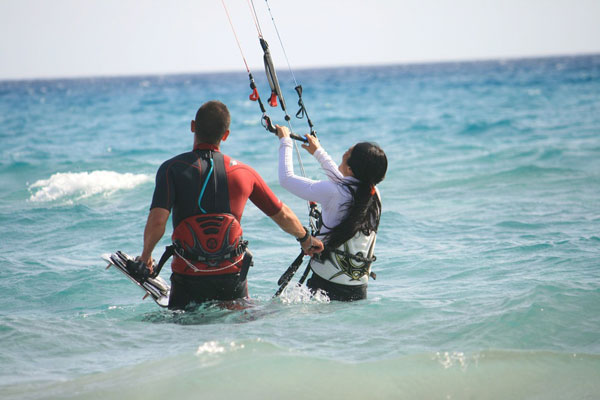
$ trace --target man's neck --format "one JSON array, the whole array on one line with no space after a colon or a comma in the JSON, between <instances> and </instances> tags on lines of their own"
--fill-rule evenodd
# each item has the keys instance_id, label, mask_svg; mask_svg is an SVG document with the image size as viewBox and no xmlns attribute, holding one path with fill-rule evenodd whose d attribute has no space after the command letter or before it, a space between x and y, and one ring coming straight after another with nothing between
<instances>
[{"instance_id":1,"label":"man's neck","mask_svg":"<svg viewBox=\"0 0 600 400\"><path fill-rule=\"evenodd\" d=\"M194 143L194 145L193 149L196 150L210 150L219 151L219 146L218 144L200 143Z\"/></svg>"},{"instance_id":2,"label":"man's neck","mask_svg":"<svg viewBox=\"0 0 600 400\"><path fill-rule=\"evenodd\" d=\"M198 141L196 137L194 137L193 148L195 150L215 150L219 151L220 145L220 143L214 144L207 143Z\"/></svg>"}]
</instances>

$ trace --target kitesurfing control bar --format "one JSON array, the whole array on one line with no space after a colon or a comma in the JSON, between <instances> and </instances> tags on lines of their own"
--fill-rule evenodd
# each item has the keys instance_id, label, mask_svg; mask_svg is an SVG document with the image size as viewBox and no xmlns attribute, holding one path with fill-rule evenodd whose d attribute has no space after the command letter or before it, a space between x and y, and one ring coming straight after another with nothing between
<instances>
[{"instance_id":1,"label":"kitesurfing control bar","mask_svg":"<svg viewBox=\"0 0 600 400\"><path fill-rule=\"evenodd\" d=\"M277 131L275 127L272 123L270 117L264 114L263 119L265 122L265 126L267 130L275 134L276 134ZM308 140L304 137L298 135L294 133L290 133L290 138L299 141L306 143L308 143Z\"/></svg>"}]
</instances>

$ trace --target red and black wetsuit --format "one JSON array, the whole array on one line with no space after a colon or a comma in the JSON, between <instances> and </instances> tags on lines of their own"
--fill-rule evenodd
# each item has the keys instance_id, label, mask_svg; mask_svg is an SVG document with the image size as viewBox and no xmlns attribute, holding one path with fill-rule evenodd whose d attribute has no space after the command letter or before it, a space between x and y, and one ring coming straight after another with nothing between
<instances>
[{"instance_id":1,"label":"red and black wetsuit","mask_svg":"<svg viewBox=\"0 0 600 400\"><path fill-rule=\"evenodd\" d=\"M207 173L206 164L202 162L202 154L210 150L219 152L216 145L200 144L194 148L194 151L181 154L163 163L157 172L156 183L151 209L158 207L172 211L172 220L174 229L186 218L207 213L229 212L240 222L248 198L268 216L274 215L281 210L282 204L258 173L250 167L223 155L229 201L228 208L218 203L215 188L212 184L205 185ZM196 274L185 266L185 261L176 256L172 262L171 291L169 308L183 308L192 301L199 303L208 300L231 300L248 296L246 280L240 281L240 273L210 274Z\"/></svg>"}]
</instances>

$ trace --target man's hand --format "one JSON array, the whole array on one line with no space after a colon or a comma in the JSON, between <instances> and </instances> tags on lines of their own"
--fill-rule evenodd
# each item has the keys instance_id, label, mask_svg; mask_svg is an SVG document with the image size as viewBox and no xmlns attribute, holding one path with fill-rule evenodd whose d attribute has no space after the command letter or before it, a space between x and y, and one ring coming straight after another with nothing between
<instances>
[{"instance_id":1,"label":"man's hand","mask_svg":"<svg viewBox=\"0 0 600 400\"><path fill-rule=\"evenodd\" d=\"M170 214L169 210L156 207L150 210L144 232L144 244L142 253L139 259L145 263L152 274L153 272L153 266L152 252L164 233L167 222Z\"/></svg>"},{"instance_id":2,"label":"man's hand","mask_svg":"<svg viewBox=\"0 0 600 400\"><path fill-rule=\"evenodd\" d=\"M310 235L307 229L303 227L301 223L297 217L287 205L283 204L281 210L276 214L270 217L276 224L286 232L298 239L305 239L300 243L304 253L311 256L316 253L323 251L324 245L320 240Z\"/></svg>"},{"instance_id":3,"label":"man's hand","mask_svg":"<svg viewBox=\"0 0 600 400\"><path fill-rule=\"evenodd\" d=\"M150 272L150 275L152 275L154 271L154 261L150 255L150 257L146 259L142 259L142 258L143 257L139 256L135 258L135 261L141 261L146 265Z\"/></svg>"},{"instance_id":4,"label":"man's hand","mask_svg":"<svg viewBox=\"0 0 600 400\"><path fill-rule=\"evenodd\" d=\"M315 254L320 253L324 250L324 246L322 241L310 235L304 242L301 242L301 246L304 254L308 255L312 257Z\"/></svg>"}]
</instances>

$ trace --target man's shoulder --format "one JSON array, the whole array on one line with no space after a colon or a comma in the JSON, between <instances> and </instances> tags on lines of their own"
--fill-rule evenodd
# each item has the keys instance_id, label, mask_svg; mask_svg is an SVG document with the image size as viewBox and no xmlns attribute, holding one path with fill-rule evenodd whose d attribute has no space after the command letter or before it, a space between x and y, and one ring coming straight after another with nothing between
<instances>
[{"instance_id":1,"label":"man's shoulder","mask_svg":"<svg viewBox=\"0 0 600 400\"><path fill-rule=\"evenodd\" d=\"M195 159L198 157L197 156L194 151L186 151L188 152L181 153L175 156L168 160L166 161L186 160L191 159Z\"/></svg>"},{"instance_id":2,"label":"man's shoulder","mask_svg":"<svg viewBox=\"0 0 600 400\"><path fill-rule=\"evenodd\" d=\"M239 179L251 181L262 181L263 179L261 175L251 166L224 154L224 160L225 166L228 176L232 177L235 179Z\"/></svg>"},{"instance_id":3,"label":"man's shoulder","mask_svg":"<svg viewBox=\"0 0 600 400\"><path fill-rule=\"evenodd\" d=\"M191 152L185 152L172 157L168 159L161 164L161 167L166 167L176 162L188 162L192 161L196 159L196 157L193 151L189 151Z\"/></svg>"},{"instance_id":4,"label":"man's shoulder","mask_svg":"<svg viewBox=\"0 0 600 400\"><path fill-rule=\"evenodd\" d=\"M228 171L239 170L247 170L254 171L254 169L248 165L233 158L223 153L224 161L225 166Z\"/></svg>"}]
</instances>

